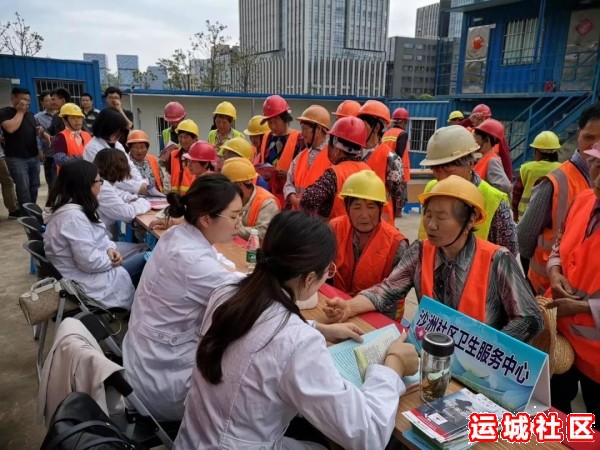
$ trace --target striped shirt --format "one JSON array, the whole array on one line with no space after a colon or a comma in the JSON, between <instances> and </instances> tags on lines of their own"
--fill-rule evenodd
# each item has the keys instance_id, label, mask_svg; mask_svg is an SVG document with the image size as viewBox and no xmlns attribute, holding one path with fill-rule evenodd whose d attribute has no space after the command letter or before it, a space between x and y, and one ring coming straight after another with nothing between
<instances>
[{"instance_id":1,"label":"striped shirt","mask_svg":"<svg viewBox=\"0 0 600 450\"><path fill-rule=\"evenodd\" d=\"M508 250L501 248L494 254L488 282L488 288L486 302L486 323L522 341L528 341L535 337L543 328L542 316L528 284L515 258ZM417 298L421 298L421 278L422 242L417 240L412 243L386 280L360 293L369 299L377 310L391 317L395 314L398 299L405 298L413 287L416 292ZM441 249L437 249L434 266L434 282L433 297L447 306L457 309L465 285L468 277L475 252L475 238L471 235L462 250L454 260L449 260ZM446 279L449 267L451 266L454 279Z\"/></svg>"}]
</instances>

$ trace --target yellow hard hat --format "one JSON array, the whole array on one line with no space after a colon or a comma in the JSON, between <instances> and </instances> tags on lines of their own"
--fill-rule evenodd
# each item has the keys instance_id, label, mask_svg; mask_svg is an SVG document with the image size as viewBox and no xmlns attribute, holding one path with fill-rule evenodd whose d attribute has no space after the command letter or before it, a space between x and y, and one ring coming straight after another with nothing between
<instances>
[{"instance_id":1,"label":"yellow hard hat","mask_svg":"<svg viewBox=\"0 0 600 450\"><path fill-rule=\"evenodd\" d=\"M249 136L261 135L270 132L270 129L267 123L262 123L265 118L261 115L254 115L248 123L248 128L244 130L244 133Z\"/></svg>"},{"instance_id":2,"label":"yellow hard hat","mask_svg":"<svg viewBox=\"0 0 600 450\"><path fill-rule=\"evenodd\" d=\"M253 152L251 144L242 137L236 137L228 140L225 144L220 147L220 153L221 155L223 150L228 150L233 152L240 156L249 160L253 159Z\"/></svg>"},{"instance_id":3,"label":"yellow hard hat","mask_svg":"<svg viewBox=\"0 0 600 450\"><path fill-rule=\"evenodd\" d=\"M478 150L479 148L472 134L464 127L457 125L451 125L451 126L440 128L436 130L429 140L427 145L426 158L420 164L423 166L433 166L445 164L456 160L464 156L472 153Z\"/></svg>"},{"instance_id":4,"label":"yellow hard hat","mask_svg":"<svg viewBox=\"0 0 600 450\"><path fill-rule=\"evenodd\" d=\"M552 153L557 152L561 147L559 139L557 135L551 131L543 131L537 135L534 140L531 144L531 147L535 148L543 152Z\"/></svg>"},{"instance_id":5,"label":"yellow hard hat","mask_svg":"<svg viewBox=\"0 0 600 450\"><path fill-rule=\"evenodd\" d=\"M315 124L324 128L327 130L331 127L331 121L329 112L323 107L319 105L311 105L303 112L301 116L296 118L297 121L302 122L306 122Z\"/></svg>"},{"instance_id":6,"label":"yellow hard hat","mask_svg":"<svg viewBox=\"0 0 600 450\"><path fill-rule=\"evenodd\" d=\"M457 175L450 175L449 177L436 183L429 192L418 195L419 202L424 205L427 200L433 197L440 196L452 197L461 200L474 208L477 216L475 225L483 223L486 219L485 204L484 197L476 186L471 182Z\"/></svg>"},{"instance_id":7,"label":"yellow hard hat","mask_svg":"<svg viewBox=\"0 0 600 450\"><path fill-rule=\"evenodd\" d=\"M193 120L189 119L184 119L186 120L181 121L177 127L176 130L177 133L182 132L182 131L190 133L198 137L199 137L200 133L199 127L198 126Z\"/></svg>"},{"instance_id":8,"label":"yellow hard hat","mask_svg":"<svg viewBox=\"0 0 600 450\"><path fill-rule=\"evenodd\" d=\"M381 203L387 203L387 200L385 184L373 170L363 170L349 176L344 183L339 198L352 197L375 201Z\"/></svg>"},{"instance_id":9,"label":"yellow hard hat","mask_svg":"<svg viewBox=\"0 0 600 450\"><path fill-rule=\"evenodd\" d=\"M69 116L76 117L85 117L85 116L80 107L77 105L73 103L66 103L60 108L59 115L61 117Z\"/></svg>"},{"instance_id":10,"label":"yellow hard hat","mask_svg":"<svg viewBox=\"0 0 600 450\"><path fill-rule=\"evenodd\" d=\"M242 182L252 180L257 177L257 172L252 163L248 159L240 157L234 157L225 161L220 172L232 182Z\"/></svg>"},{"instance_id":11,"label":"yellow hard hat","mask_svg":"<svg viewBox=\"0 0 600 450\"><path fill-rule=\"evenodd\" d=\"M450 122L455 119L464 119L464 116L462 112L457 110L451 112L448 118L448 122Z\"/></svg>"},{"instance_id":12,"label":"yellow hard hat","mask_svg":"<svg viewBox=\"0 0 600 450\"><path fill-rule=\"evenodd\" d=\"M235 120L237 118L236 111L236 110L232 103L225 101L220 103L219 103L216 108L214 112L213 110L213 115L217 115L218 114L228 116Z\"/></svg>"}]
</instances>

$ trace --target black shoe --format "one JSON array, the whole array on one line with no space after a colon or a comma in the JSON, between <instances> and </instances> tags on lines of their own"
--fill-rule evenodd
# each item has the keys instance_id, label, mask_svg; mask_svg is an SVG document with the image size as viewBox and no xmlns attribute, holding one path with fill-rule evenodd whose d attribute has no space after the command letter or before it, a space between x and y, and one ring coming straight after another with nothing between
<instances>
[{"instance_id":1,"label":"black shoe","mask_svg":"<svg viewBox=\"0 0 600 450\"><path fill-rule=\"evenodd\" d=\"M8 218L11 219L16 219L20 217L21 217L20 211L17 208L17 210L10 212L9 213Z\"/></svg>"}]
</instances>

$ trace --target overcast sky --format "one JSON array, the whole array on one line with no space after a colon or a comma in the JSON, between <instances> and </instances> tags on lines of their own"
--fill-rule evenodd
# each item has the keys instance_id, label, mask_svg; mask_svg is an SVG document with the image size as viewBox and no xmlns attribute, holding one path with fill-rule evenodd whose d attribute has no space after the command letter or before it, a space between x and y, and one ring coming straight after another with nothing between
<instances>
[{"instance_id":1,"label":"overcast sky","mask_svg":"<svg viewBox=\"0 0 600 450\"><path fill-rule=\"evenodd\" d=\"M195 33L203 30L205 20L218 21L227 26L226 34L231 37L231 43L238 42L239 35L238 0L111 0L93 1L54 0L48 3L37 0L19 0L7 8L8 0L1 0L0 21L5 22L17 9L31 29L44 37L43 49L37 56L70 59L81 59L83 53L103 53L108 55L108 64L111 71L116 69L116 54L138 54L140 59L140 69L145 70L148 65L154 65L159 57L169 57L175 49L188 47L190 37ZM436 2L434 0L390 0L390 11L389 36L414 36L416 8Z\"/></svg>"}]
</instances>

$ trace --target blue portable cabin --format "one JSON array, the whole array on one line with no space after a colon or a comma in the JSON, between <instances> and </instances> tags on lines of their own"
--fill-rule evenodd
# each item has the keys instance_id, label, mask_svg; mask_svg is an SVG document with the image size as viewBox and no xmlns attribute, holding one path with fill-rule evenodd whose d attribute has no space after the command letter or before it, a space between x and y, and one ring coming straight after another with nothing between
<instances>
[{"instance_id":1,"label":"blue portable cabin","mask_svg":"<svg viewBox=\"0 0 600 450\"><path fill-rule=\"evenodd\" d=\"M456 108L468 112L477 104L484 103L491 107L494 118L505 122L515 168L532 157L529 144L540 131L552 130L560 136L563 143L572 148L575 140L576 122L583 109L597 102L600 75L598 53L598 44L600 40L600 8L597 2L582 0L451 0L448 12L462 14L462 28L458 58L439 58L436 92L444 94L453 93L445 97L455 101Z\"/></svg>"},{"instance_id":2,"label":"blue portable cabin","mask_svg":"<svg viewBox=\"0 0 600 450\"><path fill-rule=\"evenodd\" d=\"M39 111L40 107L37 97L42 91L62 87L66 88L70 93L74 102L78 104L82 93L87 92L92 95L97 109L102 103L102 95L99 66L97 61L92 62L7 55L0 55L0 91L4 104L8 104L10 99L9 95L11 87L20 86L30 90L32 98L31 111L35 113Z\"/></svg>"}]
</instances>

